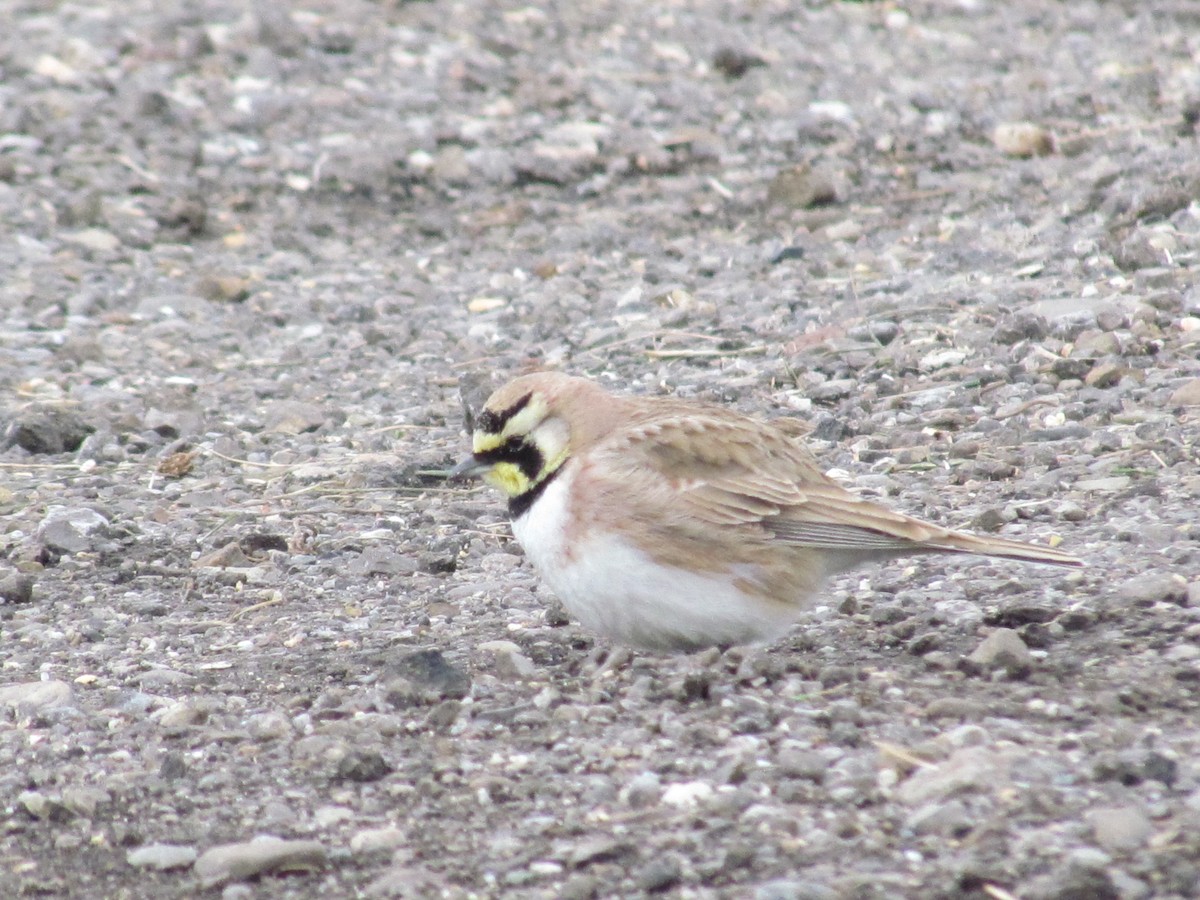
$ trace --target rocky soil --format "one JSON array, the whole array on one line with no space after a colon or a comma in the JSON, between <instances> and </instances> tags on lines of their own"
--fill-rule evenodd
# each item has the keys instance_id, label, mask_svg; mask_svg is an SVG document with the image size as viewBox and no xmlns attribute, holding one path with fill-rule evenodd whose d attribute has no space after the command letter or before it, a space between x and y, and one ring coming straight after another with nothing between
<instances>
[{"instance_id":1,"label":"rocky soil","mask_svg":"<svg viewBox=\"0 0 1200 900\"><path fill-rule=\"evenodd\" d=\"M819 2L522 3L319 0L301 5L169 0L74 4L7 0L0 17L0 896L101 898L522 897L1185 899L1200 894L1200 10L1194 0ZM1089 562L1079 573L975 560L903 561L836 582L791 637L773 646L664 659L614 648L571 623L520 557L497 496L441 477L466 448L463 410L505 376L540 366L591 375L625 391L706 399L763 415L805 418L821 460L863 493L944 523L1062 545Z\"/></svg>"}]
</instances>

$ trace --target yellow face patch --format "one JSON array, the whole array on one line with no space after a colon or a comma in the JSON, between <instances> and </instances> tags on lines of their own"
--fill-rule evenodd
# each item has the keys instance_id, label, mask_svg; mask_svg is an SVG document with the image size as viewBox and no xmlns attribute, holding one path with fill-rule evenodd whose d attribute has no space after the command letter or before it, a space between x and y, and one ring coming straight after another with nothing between
<instances>
[{"instance_id":1,"label":"yellow face patch","mask_svg":"<svg viewBox=\"0 0 1200 900\"><path fill-rule=\"evenodd\" d=\"M548 408L544 398L531 395L512 408L511 412L487 410L481 416L482 427L475 430L472 436L472 450L478 465L488 467L482 474L484 481L502 492L511 500L524 496L533 496L532 492L566 460L569 432L565 423L558 419L548 418Z\"/></svg>"},{"instance_id":2,"label":"yellow face patch","mask_svg":"<svg viewBox=\"0 0 1200 900\"><path fill-rule=\"evenodd\" d=\"M478 455L496 449L504 443L506 439L506 435L487 432L475 431L473 435L472 444L473 454Z\"/></svg>"},{"instance_id":3,"label":"yellow face patch","mask_svg":"<svg viewBox=\"0 0 1200 900\"><path fill-rule=\"evenodd\" d=\"M531 488L532 484L530 480L522 471L518 465L510 462L498 462L487 472L482 476L485 482L505 493L508 497L515 497L525 493Z\"/></svg>"}]
</instances>

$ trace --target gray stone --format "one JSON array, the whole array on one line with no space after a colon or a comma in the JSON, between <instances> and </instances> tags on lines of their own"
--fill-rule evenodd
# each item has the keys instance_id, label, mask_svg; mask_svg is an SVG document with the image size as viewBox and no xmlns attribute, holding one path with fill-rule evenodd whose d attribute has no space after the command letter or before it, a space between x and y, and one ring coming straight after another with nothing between
<instances>
[{"instance_id":1,"label":"gray stone","mask_svg":"<svg viewBox=\"0 0 1200 900\"><path fill-rule=\"evenodd\" d=\"M324 409L314 404L291 400L275 401L267 407L264 416L264 424L267 431L280 434L295 435L316 430L324 424L328 417Z\"/></svg>"},{"instance_id":2,"label":"gray stone","mask_svg":"<svg viewBox=\"0 0 1200 900\"><path fill-rule=\"evenodd\" d=\"M214 711L219 708L220 702L211 697L195 697L179 701L156 712L153 717L161 727L172 730L186 728L206 723Z\"/></svg>"},{"instance_id":3,"label":"gray stone","mask_svg":"<svg viewBox=\"0 0 1200 900\"><path fill-rule=\"evenodd\" d=\"M34 404L22 410L8 426L4 435L3 445L15 445L32 454L57 454L74 452L94 429L73 406L45 404Z\"/></svg>"},{"instance_id":4,"label":"gray stone","mask_svg":"<svg viewBox=\"0 0 1200 900\"><path fill-rule=\"evenodd\" d=\"M678 884L682 877L682 869L679 861L672 856L663 856L651 860L640 871L636 877L636 882L640 888L650 893L655 893L668 890Z\"/></svg>"},{"instance_id":5,"label":"gray stone","mask_svg":"<svg viewBox=\"0 0 1200 900\"><path fill-rule=\"evenodd\" d=\"M836 890L825 885L813 882L787 879L780 879L760 884L755 890L753 896L754 900L835 900L840 895Z\"/></svg>"},{"instance_id":6,"label":"gray stone","mask_svg":"<svg viewBox=\"0 0 1200 900\"><path fill-rule=\"evenodd\" d=\"M446 699L462 700L470 691L471 679L467 672L448 661L440 651L431 649L408 652L386 663L384 673L387 680L386 695L389 702L400 707L436 703Z\"/></svg>"},{"instance_id":7,"label":"gray stone","mask_svg":"<svg viewBox=\"0 0 1200 900\"><path fill-rule=\"evenodd\" d=\"M231 881L241 881L267 872L305 871L320 867L326 861L326 852L320 842L311 840L286 840L271 836L261 836L245 842L219 845L206 851L195 860L194 871L206 887L219 886Z\"/></svg>"},{"instance_id":8,"label":"gray stone","mask_svg":"<svg viewBox=\"0 0 1200 900\"><path fill-rule=\"evenodd\" d=\"M397 898L403 900L410 898L444 896L448 886L441 876L423 868L398 865L387 870L365 888L364 895L369 898Z\"/></svg>"},{"instance_id":9,"label":"gray stone","mask_svg":"<svg viewBox=\"0 0 1200 900\"><path fill-rule=\"evenodd\" d=\"M64 241L78 246L84 249L100 255L110 254L120 247L120 239L110 231L92 227L73 232L64 232L61 236Z\"/></svg>"},{"instance_id":10,"label":"gray stone","mask_svg":"<svg viewBox=\"0 0 1200 900\"><path fill-rule=\"evenodd\" d=\"M960 837L972 828L972 819L965 804L961 800L953 799L943 803L932 803L921 807L909 815L905 822L907 828L920 835L931 834L949 837Z\"/></svg>"},{"instance_id":11,"label":"gray stone","mask_svg":"<svg viewBox=\"0 0 1200 900\"><path fill-rule=\"evenodd\" d=\"M938 698L927 705L924 711L924 717L931 719L953 718L960 719L979 719L987 714L987 707L979 701L963 697L946 696Z\"/></svg>"},{"instance_id":12,"label":"gray stone","mask_svg":"<svg viewBox=\"0 0 1200 900\"><path fill-rule=\"evenodd\" d=\"M51 680L17 683L0 687L0 706L9 706L25 712L36 710L71 705L73 700L73 691L71 685L63 681Z\"/></svg>"},{"instance_id":13,"label":"gray stone","mask_svg":"<svg viewBox=\"0 0 1200 900\"><path fill-rule=\"evenodd\" d=\"M1025 900L1121 900L1111 877L1103 867L1084 864L1076 860L1069 860L1048 873L1035 879L1013 893Z\"/></svg>"},{"instance_id":14,"label":"gray stone","mask_svg":"<svg viewBox=\"0 0 1200 900\"><path fill-rule=\"evenodd\" d=\"M537 677L539 671L537 666L527 657L522 653L520 647L511 641L499 640L482 642L477 648L482 652L492 656L496 673L504 678L521 680Z\"/></svg>"},{"instance_id":15,"label":"gray stone","mask_svg":"<svg viewBox=\"0 0 1200 900\"><path fill-rule=\"evenodd\" d=\"M154 843L130 851L126 856L126 861L132 866L140 868L150 868L162 871L190 866L199 858L195 848L189 846L160 843Z\"/></svg>"},{"instance_id":16,"label":"gray stone","mask_svg":"<svg viewBox=\"0 0 1200 900\"><path fill-rule=\"evenodd\" d=\"M292 722L284 713L272 711L251 716L246 722L246 728L251 737L257 740L273 740L288 737L292 732Z\"/></svg>"},{"instance_id":17,"label":"gray stone","mask_svg":"<svg viewBox=\"0 0 1200 900\"><path fill-rule=\"evenodd\" d=\"M358 555L352 558L347 567L350 572L357 575L410 575L418 571L419 563L415 558L398 553L386 546L368 546Z\"/></svg>"},{"instance_id":18,"label":"gray stone","mask_svg":"<svg viewBox=\"0 0 1200 900\"><path fill-rule=\"evenodd\" d=\"M393 826L386 826L378 828L364 829L354 834L349 841L350 850L355 853L362 854L394 849L403 846L408 840L406 833L400 828Z\"/></svg>"},{"instance_id":19,"label":"gray stone","mask_svg":"<svg viewBox=\"0 0 1200 900\"><path fill-rule=\"evenodd\" d=\"M1200 378L1192 378L1179 385L1172 394L1169 401L1171 406L1200 406Z\"/></svg>"},{"instance_id":20,"label":"gray stone","mask_svg":"<svg viewBox=\"0 0 1200 900\"><path fill-rule=\"evenodd\" d=\"M1142 848L1154 832L1153 824L1142 810L1133 806L1100 808L1090 811L1086 818L1092 829L1094 838L1101 849L1112 854L1130 853Z\"/></svg>"},{"instance_id":21,"label":"gray stone","mask_svg":"<svg viewBox=\"0 0 1200 900\"><path fill-rule=\"evenodd\" d=\"M41 791L27 790L20 793L17 797L18 804L31 816L36 819L60 823L68 821L72 818L72 814L62 802L61 798Z\"/></svg>"},{"instance_id":22,"label":"gray stone","mask_svg":"<svg viewBox=\"0 0 1200 900\"><path fill-rule=\"evenodd\" d=\"M633 778L621 792L621 796L625 803L633 808L643 808L657 803L662 795L663 791L660 778L655 772L643 772Z\"/></svg>"},{"instance_id":23,"label":"gray stone","mask_svg":"<svg viewBox=\"0 0 1200 900\"><path fill-rule=\"evenodd\" d=\"M112 795L103 788L91 785L75 785L62 788L61 800L63 804L71 813L87 818L92 818L100 808L112 802Z\"/></svg>"},{"instance_id":24,"label":"gray stone","mask_svg":"<svg viewBox=\"0 0 1200 900\"><path fill-rule=\"evenodd\" d=\"M602 837L584 842L572 847L566 860L570 866L578 868L597 863L613 860L634 852L635 847L627 841L606 837Z\"/></svg>"},{"instance_id":25,"label":"gray stone","mask_svg":"<svg viewBox=\"0 0 1200 900\"><path fill-rule=\"evenodd\" d=\"M393 767L378 750L359 747L353 747L336 762L335 779L363 783L376 781L385 777L393 771Z\"/></svg>"},{"instance_id":26,"label":"gray stone","mask_svg":"<svg viewBox=\"0 0 1200 900\"><path fill-rule=\"evenodd\" d=\"M47 515L38 526L37 534L40 541L51 549L66 553L78 553L93 549L99 539L107 536L110 523L107 518L94 510L87 507L70 508L59 506L50 506Z\"/></svg>"},{"instance_id":27,"label":"gray stone","mask_svg":"<svg viewBox=\"0 0 1200 900\"><path fill-rule=\"evenodd\" d=\"M1007 628L996 628L968 657L969 662L985 670L1003 669L1014 675L1027 672L1032 668L1034 660L1028 648L1015 630Z\"/></svg>"},{"instance_id":28,"label":"gray stone","mask_svg":"<svg viewBox=\"0 0 1200 900\"><path fill-rule=\"evenodd\" d=\"M0 577L0 604L11 603L30 603L33 598L34 579L29 575L16 572L9 572Z\"/></svg>"},{"instance_id":29,"label":"gray stone","mask_svg":"<svg viewBox=\"0 0 1200 900\"><path fill-rule=\"evenodd\" d=\"M957 795L969 793L988 793L1009 783L1010 757L986 747L970 746L956 751L945 760L935 765L920 767L898 787L897 794L902 801L913 805L941 801Z\"/></svg>"},{"instance_id":30,"label":"gray stone","mask_svg":"<svg viewBox=\"0 0 1200 900\"><path fill-rule=\"evenodd\" d=\"M590 900L598 896L603 885L599 878L585 873L576 873L564 882L558 896L560 900Z\"/></svg>"},{"instance_id":31,"label":"gray stone","mask_svg":"<svg viewBox=\"0 0 1200 900\"><path fill-rule=\"evenodd\" d=\"M784 748L779 754L777 762L780 772L786 777L806 779L819 784L825 779L826 772L829 768L829 763L825 756L815 750L795 748Z\"/></svg>"},{"instance_id":32,"label":"gray stone","mask_svg":"<svg viewBox=\"0 0 1200 900\"><path fill-rule=\"evenodd\" d=\"M1124 603L1136 607L1148 607L1160 602L1167 602L1181 605L1187 603L1189 582L1180 575L1173 573L1164 573L1138 577L1126 581L1118 587L1118 596Z\"/></svg>"},{"instance_id":33,"label":"gray stone","mask_svg":"<svg viewBox=\"0 0 1200 900\"><path fill-rule=\"evenodd\" d=\"M1152 896L1152 888L1143 880L1136 878L1117 868L1109 868L1108 874L1121 900L1145 900Z\"/></svg>"}]
</instances>

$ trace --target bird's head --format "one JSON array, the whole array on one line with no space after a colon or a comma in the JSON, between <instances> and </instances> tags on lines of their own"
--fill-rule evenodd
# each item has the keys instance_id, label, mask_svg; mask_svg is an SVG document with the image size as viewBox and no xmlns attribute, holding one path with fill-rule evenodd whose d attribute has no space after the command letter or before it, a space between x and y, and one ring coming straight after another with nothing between
<instances>
[{"instance_id":1,"label":"bird's head","mask_svg":"<svg viewBox=\"0 0 1200 900\"><path fill-rule=\"evenodd\" d=\"M511 501L529 494L538 488L564 464L571 454L572 431L563 402L576 382L591 383L555 373L538 373L517 378L494 392L488 399L476 419L472 442L472 453L452 470L452 476L476 475L503 492Z\"/></svg>"}]
</instances>

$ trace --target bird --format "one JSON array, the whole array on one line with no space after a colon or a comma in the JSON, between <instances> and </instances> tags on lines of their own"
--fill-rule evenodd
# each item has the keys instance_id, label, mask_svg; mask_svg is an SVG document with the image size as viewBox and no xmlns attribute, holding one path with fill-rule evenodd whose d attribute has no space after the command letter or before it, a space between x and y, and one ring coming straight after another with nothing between
<instances>
[{"instance_id":1,"label":"bird","mask_svg":"<svg viewBox=\"0 0 1200 900\"><path fill-rule=\"evenodd\" d=\"M972 554L1067 567L1081 567L1082 561L1057 549L953 530L897 512L848 490L824 473L813 453L781 426L722 407L673 398L619 395L586 378L548 371L518 376L493 392L474 421L471 453L449 472L451 478L479 476L507 497L513 533L528 559L571 616L587 628L617 643L657 653L681 653L774 641L786 633L812 605L826 579L869 562L927 553Z\"/></svg>"}]
</instances>

